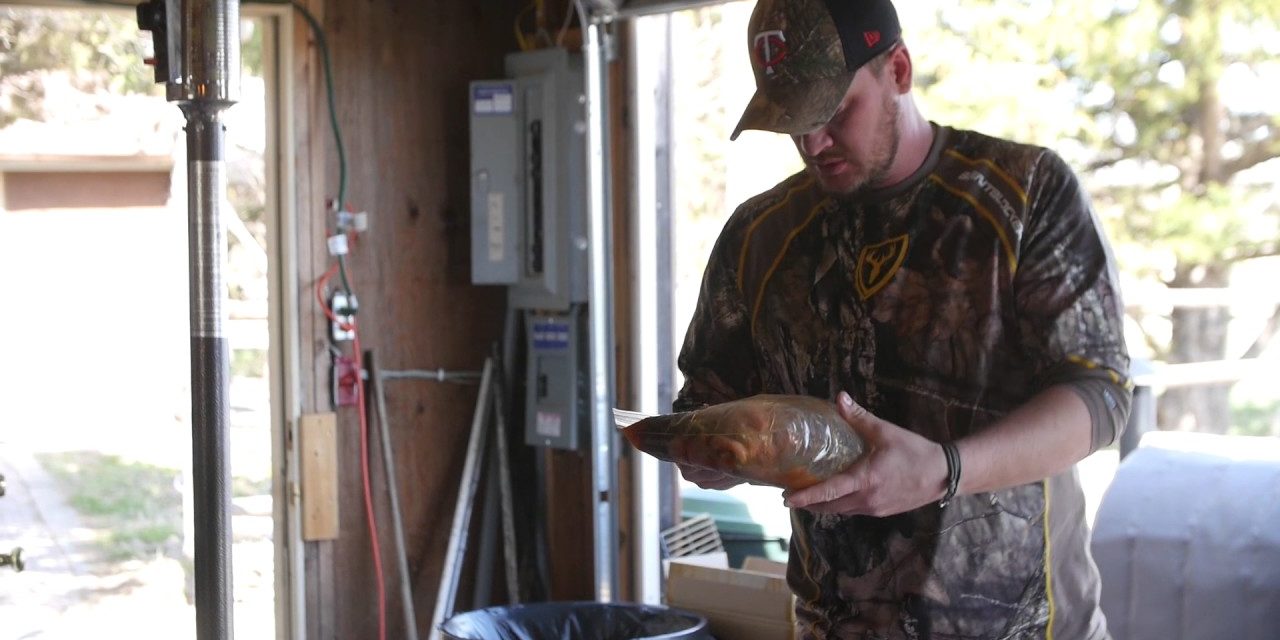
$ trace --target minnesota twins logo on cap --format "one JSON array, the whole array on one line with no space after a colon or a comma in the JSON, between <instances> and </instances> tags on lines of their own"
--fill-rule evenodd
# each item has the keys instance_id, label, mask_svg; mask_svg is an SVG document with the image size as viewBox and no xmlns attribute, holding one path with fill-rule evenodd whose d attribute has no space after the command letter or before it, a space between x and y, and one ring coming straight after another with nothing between
<instances>
[{"instance_id":1,"label":"minnesota twins logo on cap","mask_svg":"<svg viewBox=\"0 0 1280 640\"><path fill-rule=\"evenodd\" d=\"M888 50L898 42L901 31L896 12L890 0L758 0L748 25L745 42L756 84L756 91L730 137L734 140L743 130L752 129L798 134L813 130L830 120L849 88L856 72L869 61Z\"/></svg>"},{"instance_id":2,"label":"minnesota twins logo on cap","mask_svg":"<svg viewBox=\"0 0 1280 640\"><path fill-rule=\"evenodd\" d=\"M784 33L780 30L768 30L756 34L754 38L754 51L760 66L764 68L766 74L774 74L774 67L782 62L787 54L787 47Z\"/></svg>"}]
</instances>

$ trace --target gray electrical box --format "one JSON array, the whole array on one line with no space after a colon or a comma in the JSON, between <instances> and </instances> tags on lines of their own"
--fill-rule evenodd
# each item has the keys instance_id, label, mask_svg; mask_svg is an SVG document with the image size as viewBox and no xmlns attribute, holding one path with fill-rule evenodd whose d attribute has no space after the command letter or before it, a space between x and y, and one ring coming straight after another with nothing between
<instances>
[{"instance_id":1,"label":"gray electrical box","mask_svg":"<svg viewBox=\"0 0 1280 640\"><path fill-rule=\"evenodd\" d=\"M564 311L587 298L587 266L585 112L581 57L559 48L509 54L506 59L508 79L477 81L470 84L471 141L472 281L477 284L500 284L509 286L509 302L516 308Z\"/></svg>"},{"instance_id":2,"label":"gray electrical box","mask_svg":"<svg viewBox=\"0 0 1280 640\"><path fill-rule=\"evenodd\" d=\"M588 425L585 376L587 348L582 344L584 317L583 308L579 307L570 313L530 313L526 315L527 374L525 440L528 445L576 450L587 437L582 431Z\"/></svg>"}]
</instances>

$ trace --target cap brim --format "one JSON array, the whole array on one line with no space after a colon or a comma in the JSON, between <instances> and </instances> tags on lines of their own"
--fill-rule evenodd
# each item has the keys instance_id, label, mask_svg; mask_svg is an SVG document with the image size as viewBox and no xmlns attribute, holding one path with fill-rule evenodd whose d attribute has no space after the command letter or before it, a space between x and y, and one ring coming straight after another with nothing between
<instances>
[{"instance_id":1,"label":"cap brim","mask_svg":"<svg viewBox=\"0 0 1280 640\"><path fill-rule=\"evenodd\" d=\"M735 141L742 131L750 129L769 131L791 135L806 133L820 127L829 121L839 106L853 79L853 72L837 76L811 81L801 85L775 86L768 93L758 89L751 99L730 138Z\"/></svg>"}]
</instances>

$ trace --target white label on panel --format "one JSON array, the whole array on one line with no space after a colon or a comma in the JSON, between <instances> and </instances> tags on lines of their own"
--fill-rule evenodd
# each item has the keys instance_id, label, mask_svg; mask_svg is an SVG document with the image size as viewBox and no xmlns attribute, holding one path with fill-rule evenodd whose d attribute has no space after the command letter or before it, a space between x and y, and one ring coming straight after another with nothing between
<instances>
[{"instance_id":1,"label":"white label on panel","mask_svg":"<svg viewBox=\"0 0 1280 640\"><path fill-rule=\"evenodd\" d=\"M510 93L501 93L493 95L493 108L495 113L506 114L512 113L513 109L513 95Z\"/></svg>"},{"instance_id":2,"label":"white label on panel","mask_svg":"<svg viewBox=\"0 0 1280 640\"><path fill-rule=\"evenodd\" d=\"M497 85L481 85L473 87L473 112L478 115L509 115L513 113L514 101L514 90L512 84L501 84Z\"/></svg>"},{"instance_id":3,"label":"white label on panel","mask_svg":"<svg viewBox=\"0 0 1280 640\"><path fill-rule=\"evenodd\" d=\"M540 411L536 415L536 432L540 436L551 438L557 438L562 437L563 433L562 426L562 416L557 413L544 412Z\"/></svg>"},{"instance_id":4,"label":"white label on panel","mask_svg":"<svg viewBox=\"0 0 1280 640\"><path fill-rule=\"evenodd\" d=\"M505 254L505 198L503 192L489 192L488 197L488 261L493 262L503 262Z\"/></svg>"}]
</instances>

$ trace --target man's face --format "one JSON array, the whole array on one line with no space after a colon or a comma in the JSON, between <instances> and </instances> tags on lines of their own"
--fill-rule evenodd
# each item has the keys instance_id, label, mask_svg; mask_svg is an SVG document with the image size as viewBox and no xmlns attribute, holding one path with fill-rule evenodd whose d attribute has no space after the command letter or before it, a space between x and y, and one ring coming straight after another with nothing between
<instances>
[{"instance_id":1,"label":"man's face","mask_svg":"<svg viewBox=\"0 0 1280 640\"><path fill-rule=\"evenodd\" d=\"M837 110L827 124L812 132L792 137L803 160L824 191L835 194L853 194L863 190L887 185L879 184L889 172L898 149L900 135L898 128L899 106L891 69L886 67L877 75L868 65L860 69Z\"/></svg>"}]
</instances>

